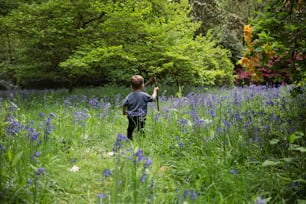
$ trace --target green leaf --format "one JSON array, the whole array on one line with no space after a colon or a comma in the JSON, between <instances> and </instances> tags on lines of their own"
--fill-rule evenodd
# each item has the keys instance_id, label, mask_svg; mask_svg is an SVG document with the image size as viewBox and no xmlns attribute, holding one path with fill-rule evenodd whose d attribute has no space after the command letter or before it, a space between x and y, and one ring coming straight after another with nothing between
<instances>
[{"instance_id":1,"label":"green leaf","mask_svg":"<svg viewBox=\"0 0 306 204\"><path fill-rule=\"evenodd\" d=\"M274 138L268 142L272 145L278 144L280 140L275 138Z\"/></svg>"},{"instance_id":2,"label":"green leaf","mask_svg":"<svg viewBox=\"0 0 306 204\"><path fill-rule=\"evenodd\" d=\"M287 157L289 158L283 158L284 161L289 163L293 161L295 158L291 157Z\"/></svg>"},{"instance_id":3,"label":"green leaf","mask_svg":"<svg viewBox=\"0 0 306 204\"><path fill-rule=\"evenodd\" d=\"M295 134L294 133L290 135L289 142L291 144L293 144L296 138Z\"/></svg>"},{"instance_id":4,"label":"green leaf","mask_svg":"<svg viewBox=\"0 0 306 204\"><path fill-rule=\"evenodd\" d=\"M299 151L303 153L305 153L306 151L306 147L303 147L300 146L296 147L290 147L289 150L298 151Z\"/></svg>"},{"instance_id":5,"label":"green leaf","mask_svg":"<svg viewBox=\"0 0 306 204\"><path fill-rule=\"evenodd\" d=\"M263 162L262 165L264 167L270 166L274 166L279 164L282 162L278 161L275 161L267 160Z\"/></svg>"},{"instance_id":6,"label":"green leaf","mask_svg":"<svg viewBox=\"0 0 306 204\"><path fill-rule=\"evenodd\" d=\"M21 152L20 152L16 155L15 156L12 162L12 166L14 166L18 163L21 158L23 154L22 150Z\"/></svg>"},{"instance_id":7,"label":"green leaf","mask_svg":"<svg viewBox=\"0 0 306 204\"><path fill-rule=\"evenodd\" d=\"M302 138L304 135L302 132L295 132L291 134L289 138L289 143L292 144L298 139Z\"/></svg>"},{"instance_id":8,"label":"green leaf","mask_svg":"<svg viewBox=\"0 0 306 204\"><path fill-rule=\"evenodd\" d=\"M13 158L13 154L10 148L7 153L8 157L9 164L10 163L11 163Z\"/></svg>"}]
</instances>

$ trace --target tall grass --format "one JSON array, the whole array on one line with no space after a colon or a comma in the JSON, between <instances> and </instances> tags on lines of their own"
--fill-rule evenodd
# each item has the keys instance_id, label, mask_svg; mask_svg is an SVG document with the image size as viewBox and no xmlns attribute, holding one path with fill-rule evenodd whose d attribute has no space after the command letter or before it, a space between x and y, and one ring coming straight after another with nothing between
<instances>
[{"instance_id":1,"label":"tall grass","mask_svg":"<svg viewBox=\"0 0 306 204\"><path fill-rule=\"evenodd\" d=\"M306 194L305 151L305 123L306 105L305 94L292 98L289 92L290 87L271 88L253 86L244 88L219 89L213 91L200 89L186 94L170 95L164 94L160 96L160 112L157 112L155 102L149 105L144 136L135 132L134 141L129 141L126 137L127 120L121 113L121 103L129 89L105 88L89 90L76 90L71 95L63 90L35 92L2 93L0 112L1 135L0 140L0 203L7 203L296 203L305 201Z\"/></svg>"}]
</instances>

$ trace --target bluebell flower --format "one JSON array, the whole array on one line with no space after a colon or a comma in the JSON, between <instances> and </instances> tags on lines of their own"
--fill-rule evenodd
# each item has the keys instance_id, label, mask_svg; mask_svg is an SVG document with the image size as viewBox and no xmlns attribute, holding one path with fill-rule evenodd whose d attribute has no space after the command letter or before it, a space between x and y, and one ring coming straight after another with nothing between
<instances>
[{"instance_id":1,"label":"bluebell flower","mask_svg":"<svg viewBox=\"0 0 306 204\"><path fill-rule=\"evenodd\" d=\"M255 204L265 204L265 200L260 196L256 198Z\"/></svg>"},{"instance_id":2,"label":"bluebell flower","mask_svg":"<svg viewBox=\"0 0 306 204\"><path fill-rule=\"evenodd\" d=\"M240 172L236 169L231 169L230 172L232 174L236 175Z\"/></svg>"},{"instance_id":3,"label":"bluebell flower","mask_svg":"<svg viewBox=\"0 0 306 204\"><path fill-rule=\"evenodd\" d=\"M156 122L159 121L160 115L160 113L156 113L154 117L154 121Z\"/></svg>"},{"instance_id":4,"label":"bluebell flower","mask_svg":"<svg viewBox=\"0 0 306 204\"><path fill-rule=\"evenodd\" d=\"M185 189L183 196L184 194L184 198L186 201L187 197L191 194L191 191L187 189L186 191Z\"/></svg>"},{"instance_id":5,"label":"bluebell flower","mask_svg":"<svg viewBox=\"0 0 306 204\"><path fill-rule=\"evenodd\" d=\"M20 132L22 128L22 126L17 120L17 119L12 116L9 116L10 124L7 130L7 133L13 135L14 135Z\"/></svg>"},{"instance_id":6,"label":"bluebell flower","mask_svg":"<svg viewBox=\"0 0 306 204\"><path fill-rule=\"evenodd\" d=\"M94 107L92 108L97 109L99 104L99 102L98 98L95 97L91 98L88 102L88 106L90 107Z\"/></svg>"},{"instance_id":7,"label":"bluebell flower","mask_svg":"<svg viewBox=\"0 0 306 204\"><path fill-rule=\"evenodd\" d=\"M56 128L53 126L52 125L52 118L50 118L54 116L51 116L49 117L46 119L45 118L44 133L44 137L45 141L49 141L49 136L52 130Z\"/></svg>"},{"instance_id":8,"label":"bluebell flower","mask_svg":"<svg viewBox=\"0 0 306 204\"><path fill-rule=\"evenodd\" d=\"M97 196L99 199L103 199L106 198L106 194L104 193L100 193L102 194L98 194Z\"/></svg>"},{"instance_id":9,"label":"bluebell flower","mask_svg":"<svg viewBox=\"0 0 306 204\"><path fill-rule=\"evenodd\" d=\"M150 167L152 163L152 160L153 159L149 158L145 161L144 166L145 168L149 168Z\"/></svg>"},{"instance_id":10,"label":"bluebell flower","mask_svg":"<svg viewBox=\"0 0 306 204\"><path fill-rule=\"evenodd\" d=\"M29 134L31 135L30 136L31 140L30 138L31 142L39 140L38 139L38 137L40 133L38 132L33 132Z\"/></svg>"},{"instance_id":11,"label":"bluebell flower","mask_svg":"<svg viewBox=\"0 0 306 204\"><path fill-rule=\"evenodd\" d=\"M138 159L138 161L141 161L145 159L145 157L143 153L143 151L140 147L139 149L135 154L135 155Z\"/></svg>"},{"instance_id":12,"label":"bluebell flower","mask_svg":"<svg viewBox=\"0 0 306 204\"><path fill-rule=\"evenodd\" d=\"M103 171L103 176L107 178L108 177L112 175L112 173L110 169L107 169Z\"/></svg>"},{"instance_id":13,"label":"bluebell flower","mask_svg":"<svg viewBox=\"0 0 306 204\"><path fill-rule=\"evenodd\" d=\"M212 117L216 117L216 113L215 110L211 109L210 112L210 113Z\"/></svg>"},{"instance_id":14,"label":"bluebell flower","mask_svg":"<svg viewBox=\"0 0 306 204\"><path fill-rule=\"evenodd\" d=\"M74 113L74 118L75 122L82 122L83 125L87 120L89 117L88 111L86 109L84 110L79 110Z\"/></svg>"},{"instance_id":15,"label":"bluebell flower","mask_svg":"<svg viewBox=\"0 0 306 204\"><path fill-rule=\"evenodd\" d=\"M127 136L124 135L120 133L117 135L117 140L115 141L120 142L127 140L128 140Z\"/></svg>"},{"instance_id":16,"label":"bluebell flower","mask_svg":"<svg viewBox=\"0 0 306 204\"><path fill-rule=\"evenodd\" d=\"M144 183L147 177L146 171L145 173L144 171L141 177L141 182Z\"/></svg>"},{"instance_id":17,"label":"bluebell flower","mask_svg":"<svg viewBox=\"0 0 306 204\"><path fill-rule=\"evenodd\" d=\"M63 103L64 106L71 106L72 104L70 100L71 99L65 99Z\"/></svg>"},{"instance_id":18,"label":"bluebell flower","mask_svg":"<svg viewBox=\"0 0 306 204\"><path fill-rule=\"evenodd\" d=\"M191 195L190 196L190 200L193 201L197 199L198 197L198 192L196 191L192 191Z\"/></svg>"},{"instance_id":19,"label":"bluebell flower","mask_svg":"<svg viewBox=\"0 0 306 204\"><path fill-rule=\"evenodd\" d=\"M122 148L124 145L124 143L122 142L130 140L127 138L128 137L122 134L120 132L117 136L116 142L115 142L113 146L113 150L114 152L118 152L120 148Z\"/></svg>"},{"instance_id":20,"label":"bluebell flower","mask_svg":"<svg viewBox=\"0 0 306 204\"><path fill-rule=\"evenodd\" d=\"M46 170L42 167L41 166L38 170L37 168L36 175L39 176Z\"/></svg>"},{"instance_id":21,"label":"bluebell flower","mask_svg":"<svg viewBox=\"0 0 306 204\"><path fill-rule=\"evenodd\" d=\"M187 119L181 118L183 119L179 119L178 122L179 125L183 125L181 126L185 128L187 125L187 121L188 123Z\"/></svg>"},{"instance_id":22,"label":"bluebell flower","mask_svg":"<svg viewBox=\"0 0 306 204\"><path fill-rule=\"evenodd\" d=\"M39 112L39 117L44 118L45 116L45 114L41 112Z\"/></svg>"},{"instance_id":23,"label":"bluebell flower","mask_svg":"<svg viewBox=\"0 0 306 204\"><path fill-rule=\"evenodd\" d=\"M194 190L191 190L187 189L186 191L185 189L183 196L185 201L186 200L187 200L189 196L191 202L192 201L193 201L197 199L198 197L198 192Z\"/></svg>"},{"instance_id":24,"label":"bluebell flower","mask_svg":"<svg viewBox=\"0 0 306 204\"><path fill-rule=\"evenodd\" d=\"M28 179L26 186L27 189L33 182L33 180L32 179Z\"/></svg>"},{"instance_id":25,"label":"bluebell flower","mask_svg":"<svg viewBox=\"0 0 306 204\"><path fill-rule=\"evenodd\" d=\"M222 121L226 128L229 128L230 126L230 122L224 119L222 119Z\"/></svg>"},{"instance_id":26,"label":"bluebell flower","mask_svg":"<svg viewBox=\"0 0 306 204\"><path fill-rule=\"evenodd\" d=\"M38 151L36 152L35 153L35 157L40 157L41 153Z\"/></svg>"}]
</instances>

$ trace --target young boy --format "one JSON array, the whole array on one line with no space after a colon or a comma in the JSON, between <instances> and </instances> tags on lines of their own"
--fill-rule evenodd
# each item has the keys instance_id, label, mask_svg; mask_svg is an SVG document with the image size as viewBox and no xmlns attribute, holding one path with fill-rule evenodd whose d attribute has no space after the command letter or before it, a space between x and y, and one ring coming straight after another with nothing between
<instances>
[{"instance_id":1,"label":"young boy","mask_svg":"<svg viewBox=\"0 0 306 204\"><path fill-rule=\"evenodd\" d=\"M128 123L127 136L131 141L133 139L133 135L132 137L133 132L136 127L138 131L143 131L143 130L145 123L145 117L147 113L147 103L152 101L156 99L159 88L155 87L152 95L150 95L142 91L144 87L144 78L139 75L135 75L131 77L131 85L133 89L133 92L129 93L123 102L123 115L127 115L128 119Z\"/></svg>"}]
</instances>

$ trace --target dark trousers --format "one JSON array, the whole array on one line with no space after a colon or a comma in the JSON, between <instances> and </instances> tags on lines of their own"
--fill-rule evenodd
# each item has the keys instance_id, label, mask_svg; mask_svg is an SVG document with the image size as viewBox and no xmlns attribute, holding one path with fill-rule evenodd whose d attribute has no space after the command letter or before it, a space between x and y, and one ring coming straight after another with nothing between
<instances>
[{"instance_id":1,"label":"dark trousers","mask_svg":"<svg viewBox=\"0 0 306 204\"><path fill-rule=\"evenodd\" d=\"M133 138L133 132L136 127L137 127L137 131L141 131L139 132L144 133L144 130L143 129L145 125L145 119L144 117L134 116L129 116L128 119L128 123L127 136L131 141Z\"/></svg>"}]
</instances>

